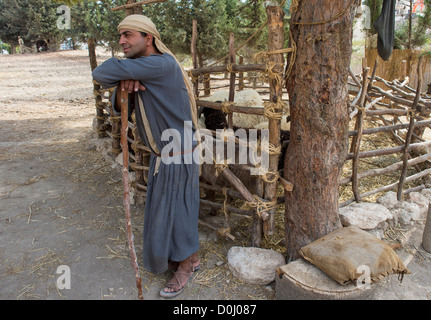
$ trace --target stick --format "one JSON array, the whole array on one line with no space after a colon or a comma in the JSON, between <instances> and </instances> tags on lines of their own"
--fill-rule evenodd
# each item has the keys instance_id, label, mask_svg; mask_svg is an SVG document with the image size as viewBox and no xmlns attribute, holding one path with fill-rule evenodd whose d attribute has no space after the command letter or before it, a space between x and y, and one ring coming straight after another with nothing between
<instances>
[{"instance_id":1,"label":"stick","mask_svg":"<svg viewBox=\"0 0 431 320\"><path fill-rule=\"evenodd\" d=\"M404 182L406 177L407 169L407 164L409 156L409 148L414 128L415 118L413 114L411 114L410 119L409 128L407 134L405 143L405 147L403 151L403 167L398 187L397 198L398 202L402 200L402 190ZM420 97L422 78L422 70L421 68L423 55L419 59L417 70L418 77L417 84L417 90L416 95L411 108L412 112L416 111L417 107Z\"/></svg>"},{"instance_id":2,"label":"stick","mask_svg":"<svg viewBox=\"0 0 431 320\"><path fill-rule=\"evenodd\" d=\"M422 245L425 250L429 253L431 253L431 205L429 205L428 210L425 226L423 233L422 240Z\"/></svg>"},{"instance_id":3,"label":"stick","mask_svg":"<svg viewBox=\"0 0 431 320\"><path fill-rule=\"evenodd\" d=\"M360 200L360 193L358 189L358 181L357 177L358 173L359 153L360 145L362 139L363 119L365 115L365 111L363 108L365 102L365 98L367 93L366 89L368 88L368 76L369 68L365 68L363 72L363 84L359 104L360 109L359 109L357 117L356 128L355 128L358 132L357 136L353 137L352 145L353 157L352 166L353 170L352 175L352 188L356 201L359 202Z\"/></svg>"},{"instance_id":4,"label":"stick","mask_svg":"<svg viewBox=\"0 0 431 320\"><path fill-rule=\"evenodd\" d=\"M132 3L116 7L111 9L112 11L116 11L124 9L132 8L138 6L140 6L153 3L165 2L167 0L144 0L146 1L135 2L137 3Z\"/></svg>"},{"instance_id":5,"label":"stick","mask_svg":"<svg viewBox=\"0 0 431 320\"><path fill-rule=\"evenodd\" d=\"M131 225L130 204L130 195L128 173L128 158L129 158L127 137L128 129L128 91L121 91L121 145L123 153L123 168L122 175L123 179L124 195L123 202L124 202L126 222L126 226L128 241L131 257L132 265L134 269L139 299L143 300L141 281L140 273L135 250Z\"/></svg>"}]
</instances>

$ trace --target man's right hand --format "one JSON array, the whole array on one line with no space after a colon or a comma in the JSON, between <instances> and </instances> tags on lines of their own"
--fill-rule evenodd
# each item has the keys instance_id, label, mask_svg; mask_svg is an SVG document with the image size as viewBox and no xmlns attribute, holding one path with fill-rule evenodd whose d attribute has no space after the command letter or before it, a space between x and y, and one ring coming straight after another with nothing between
<instances>
[{"instance_id":1,"label":"man's right hand","mask_svg":"<svg viewBox=\"0 0 431 320\"><path fill-rule=\"evenodd\" d=\"M129 93L136 92L139 90L143 90L143 92L146 88L141 84L139 80L122 80L121 83L121 90L124 91L128 91Z\"/></svg>"}]
</instances>

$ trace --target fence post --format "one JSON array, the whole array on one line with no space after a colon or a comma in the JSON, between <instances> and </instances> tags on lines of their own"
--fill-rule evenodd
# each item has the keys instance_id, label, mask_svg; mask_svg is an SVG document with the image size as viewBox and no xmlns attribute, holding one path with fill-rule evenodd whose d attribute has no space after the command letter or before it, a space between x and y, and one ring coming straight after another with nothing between
<instances>
[{"instance_id":1,"label":"fence post","mask_svg":"<svg viewBox=\"0 0 431 320\"><path fill-rule=\"evenodd\" d=\"M429 205L428 210L427 217L424 230L423 232L422 243L423 248L428 252L431 253L431 205Z\"/></svg>"}]
</instances>

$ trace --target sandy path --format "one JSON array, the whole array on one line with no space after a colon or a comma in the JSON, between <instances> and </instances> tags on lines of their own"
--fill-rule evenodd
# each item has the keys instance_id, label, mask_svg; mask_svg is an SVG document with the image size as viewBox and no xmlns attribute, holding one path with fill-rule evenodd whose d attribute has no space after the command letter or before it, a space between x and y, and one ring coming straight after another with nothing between
<instances>
[{"instance_id":1,"label":"sandy path","mask_svg":"<svg viewBox=\"0 0 431 320\"><path fill-rule=\"evenodd\" d=\"M131 266L124 227L121 172L95 148L104 142L95 137L92 127L95 110L92 89L91 74L86 51L65 51L54 53L0 56L0 179L0 299L137 299L133 268ZM204 229L201 235L201 248L204 266L209 266L197 276L187 292L181 294L180 299L271 299L274 295L273 290L244 285L232 279L225 262L226 242L214 243L216 236L206 234ZM154 276L142 270L145 299L159 299L158 292L170 275L166 274ZM140 260L142 247L142 207L132 206L136 250ZM58 289L57 280L62 273L57 274L57 268L63 265L70 268L71 289ZM101 55L98 62L108 57Z\"/></svg>"}]
</instances>

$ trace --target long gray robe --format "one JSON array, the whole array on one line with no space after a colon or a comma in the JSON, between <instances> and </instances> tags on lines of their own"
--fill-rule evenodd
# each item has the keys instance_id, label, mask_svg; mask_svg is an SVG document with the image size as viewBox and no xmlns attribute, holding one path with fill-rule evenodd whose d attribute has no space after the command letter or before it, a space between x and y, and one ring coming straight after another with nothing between
<instances>
[{"instance_id":1,"label":"long gray robe","mask_svg":"<svg viewBox=\"0 0 431 320\"><path fill-rule=\"evenodd\" d=\"M160 164L155 172L158 157L152 152L150 159L150 166L144 217L143 244L143 255L144 267L154 273L160 273L167 270L168 260L181 261L198 251L199 245L198 231L199 197L199 165L193 159L191 151L195 147L197 142L192 140L192 135L195 131L192 121L189 98L180 67L171 55L165 53L160 55L156 54L135 59L125 59L121 60L113 58L107 60L93 71L93 78L104 87L116 87L120 80L139 80L146 87L146 91L139 91L157 148L163 153ZM139 135L143 142L149 147L148 138L144 129L137 98L135 104L136 121ZM169 152L177 154L172 156Z\"/></svg>"}]
</instances>

